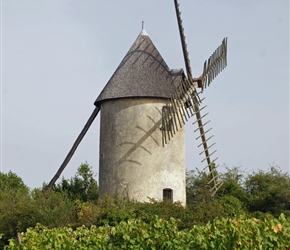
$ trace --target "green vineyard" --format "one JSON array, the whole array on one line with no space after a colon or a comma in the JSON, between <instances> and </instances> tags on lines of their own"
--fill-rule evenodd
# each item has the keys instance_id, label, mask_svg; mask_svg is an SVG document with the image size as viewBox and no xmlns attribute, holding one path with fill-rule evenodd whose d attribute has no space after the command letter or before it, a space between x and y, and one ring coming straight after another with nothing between
<instances>
[{"instance_id":1,"label":"green vineyard","mask_svg":"<svg viewBox=\"0 0 290 250\"><path fill-rule=\"evenodd\" d=\"M29 228L26 232L21 234L21 246L16 239L10 240L10 244L4 248L7 250L27 249L32 250L44 249L48 250L53 249L141 249L167 249L231 249L290 249L290 220L281 214L279 218L274 218L270 215L260 219L242 217L233 219L217 219L208 224L199 226L195 225L191 230L178 230L178 220L172 218L167 221L156 216L151 222L147 223L139 219L131 219L127 221L123 221L115 226L104 225L99 227L93 226L89 227L81 226L74 230L68 227L49 229L39 224L33 228Z\"/></svg>"}]
</instances>

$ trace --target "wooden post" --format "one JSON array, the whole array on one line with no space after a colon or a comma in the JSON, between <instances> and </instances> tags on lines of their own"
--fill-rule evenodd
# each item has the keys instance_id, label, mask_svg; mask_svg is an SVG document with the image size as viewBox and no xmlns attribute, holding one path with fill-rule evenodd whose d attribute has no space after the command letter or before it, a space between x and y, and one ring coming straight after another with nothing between
<instances>
[{"instance_id":1,"label":"wooden post","mask_svg":"<svg viewBox=\"0 0 290 250\"><path fill-rule=\"evenodd\" d=\"M18 231L17 234L17 240L19 244L20 246L21 244L21 235Z\"/></svg>"},{"instance_id":2,"label":"wooden post","mask_svg":"<svg viewBox=\"0 0 290 250\"><path fill-rule=\"evenodd\" d=\"M98 107L96 107L91 115L88 120L81 132L77 138L71 149L63 162L55 175L51 180L47 186L45 187L44 192L45 192L51 188L55 183L60 176L66 166L72 157L78 146L88 130L95 118L99 112L100 108Z\"/></svg>"}]
</instances>

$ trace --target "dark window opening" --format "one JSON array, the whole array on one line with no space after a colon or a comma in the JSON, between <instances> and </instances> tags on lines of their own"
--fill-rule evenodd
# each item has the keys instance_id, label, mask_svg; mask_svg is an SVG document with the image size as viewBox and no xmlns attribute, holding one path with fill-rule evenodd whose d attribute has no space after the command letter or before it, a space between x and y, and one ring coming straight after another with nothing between
<instances>
[{"instance_id":1,"label":"dark window opening","mask_svg":"<svg viewBox=\"0 0 290 250\"><path fill-rule=\"evenodd\" d=\"M167 200L173 201L173 190L172 189L166 188L167 189L163 189L163 199L164 201Z\"/></svg>"}]
</instances>

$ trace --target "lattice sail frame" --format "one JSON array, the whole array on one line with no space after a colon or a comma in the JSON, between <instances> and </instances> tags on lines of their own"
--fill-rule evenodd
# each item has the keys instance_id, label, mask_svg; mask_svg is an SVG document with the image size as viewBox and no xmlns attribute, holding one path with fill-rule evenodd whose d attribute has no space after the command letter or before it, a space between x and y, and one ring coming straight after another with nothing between
<instances>
[{"instance_id":1,"label":"lattice sail frame","mask_svg":"<svg viewBox=\"0 0 290 250\"><path fill-rule=\"evenodd\" d=\"M210 84L215 78L227 65L227 38L224 38L221 45L219 46L209 58L209 59L205 61L204 65L203 72L200 78L201 78L203 83L202 85L202 89L203 89L210 85Z\"/></svg>"}]
</instances>

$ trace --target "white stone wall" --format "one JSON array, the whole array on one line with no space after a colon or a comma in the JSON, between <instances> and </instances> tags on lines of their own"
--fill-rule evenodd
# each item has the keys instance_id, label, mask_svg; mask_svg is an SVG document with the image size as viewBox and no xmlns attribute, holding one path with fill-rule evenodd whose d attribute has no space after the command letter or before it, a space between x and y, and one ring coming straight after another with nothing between
<instances>
[{"instance_id":1,"label":"white stone wall","mask_svg":"<svg viewBox=\"0 0 290 250\"><path fill-rule=\"evenodd\" d=\"M148 197L159 200L163 200L163 189L168 188L173 189L173 201L180 201L184 206L186 202L185 187L185 140L184 129L180 129L165 147L162 146L162 134L160 130L161 122L161 111L165 101L164 99L150 98L125 98L121 99L109 100L102 102L101 107L100 146L99 183L99 193L101 197L107 194L114 197L115 194L128 196L139 201L148 201Z\"/></svg>"}]
</instances>

